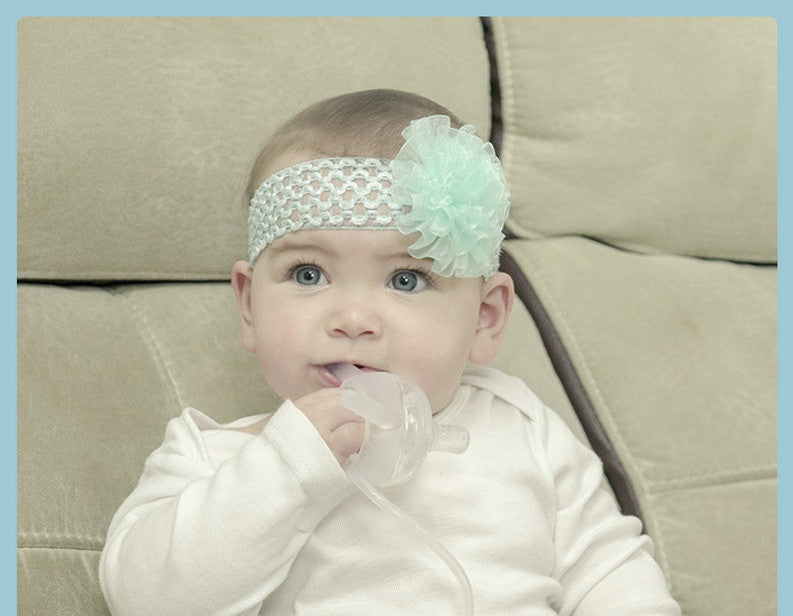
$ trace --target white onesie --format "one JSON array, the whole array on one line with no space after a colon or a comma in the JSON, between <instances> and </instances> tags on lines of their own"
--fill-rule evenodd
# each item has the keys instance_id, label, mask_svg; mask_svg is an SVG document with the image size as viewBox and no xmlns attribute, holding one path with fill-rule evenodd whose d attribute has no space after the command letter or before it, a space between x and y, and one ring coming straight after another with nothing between
<instances>
[{"instance_id":1,"label":"white onesie","mask_svg":"<svg viewBox=\"0 0 793 616\"><path fill-rule=\"evenodd\" d=\"M232 429L257 422L261 415L221 426L192 408L169 422L164 443L148 459L139 484L113 518L100 566L100 581L112 613L118 616L145 614L197 615L458 615L461 593L448 567L417 538L355 490L316 430L289 400L279 408L258 436ZM436 536L463 566L472 584L477 615L674 616L680 613L651 554L652 547L637 518L621 516L611 495L601 489L602 471L599 459L521 381L490 368L469 368L454 401L434 419L468 428L472 439L465 454L431 452L416 476L406 484L382 490L386 496Z\"/></svg>"}]
</instances>

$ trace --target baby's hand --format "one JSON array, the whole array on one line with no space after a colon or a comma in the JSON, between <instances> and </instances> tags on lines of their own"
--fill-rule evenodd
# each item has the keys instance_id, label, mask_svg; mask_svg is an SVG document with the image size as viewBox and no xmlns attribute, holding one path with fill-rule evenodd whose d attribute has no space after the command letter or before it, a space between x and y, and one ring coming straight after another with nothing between
<instances>
[{"instance_id":1,"label":"baby's hand","mask_svg":"<svg viewBox=\"0 0 793 616\"><path fill-rule=\"evenodd\" d=\"M336 458L340 465L344 465L349 457L360 449L364 436L364 420L359 416L342 405L340 399L340 388L328 388L319 390L295 400L294 403L313 424Z\"/></svg>"}]
</instances>

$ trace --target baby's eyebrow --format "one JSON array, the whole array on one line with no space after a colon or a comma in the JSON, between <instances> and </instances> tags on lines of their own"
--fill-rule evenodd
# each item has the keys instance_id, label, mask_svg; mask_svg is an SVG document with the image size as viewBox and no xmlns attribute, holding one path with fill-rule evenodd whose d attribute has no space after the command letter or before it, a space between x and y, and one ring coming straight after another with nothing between
<instances>
[{"instance_id":1,"label":"baby's eyebrow","mask_svg":"<svg viewBox=\"0 0 793 616\"><path fill-rule=\"evenodd\" d=\"M290 252L303 252L308 251L319 252L327 254L333 254L333 251L315 243L309 242L296 241L288 237L282 237L280 240L273 243L267 248L271 255L278 255Z\"/></svg>"},{"instance_id":2,"label":"baby's eyebrow","mask_svg":"<svg viewBox=\"0 0 793 616\"><path fill-rule=\"evenodd\" d=\"M319 242L307 240L299 237L295 234L287 234L269 245L266 250L271 257L277 257L291 253L318 253L331 258L339 257L344 253L344 249L335 245L327 246ZM396 248L392 250L374 247L369 257L388 262L401 261L405 262L416 263L426 260L414 257L404 248Z\"/></svg>"}]
</instances>

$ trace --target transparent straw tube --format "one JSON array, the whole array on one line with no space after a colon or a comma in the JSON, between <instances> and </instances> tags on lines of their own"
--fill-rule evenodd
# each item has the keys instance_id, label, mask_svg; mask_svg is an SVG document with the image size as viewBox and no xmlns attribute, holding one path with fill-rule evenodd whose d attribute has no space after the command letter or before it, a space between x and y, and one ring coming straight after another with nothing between
<instances>
[{"instance_id":1,"label":"transparent straw tube","mask_svg":"<svg viewBox=\"0 0 793 616\"><path fill-rule=\"evenodd\" d=\"M412 531L422 541L446 564L456 579L461 589L461 616L474 616L474 602L471 584L465 571L459 562L445 547L439 540L430 533L414 519L390 501L370 483L362 474L353 467L346 469L347 474L352 483L370 500L382 510L389 514Z\"/></svg>"},{"instance_id":2,"label":"transparent straw tube","mask_svg":"<svg viewBox=\"0 0 793 616\"><path fill-rule=\"evenodd\" d=\"M463 616L474 615L474 603L471 585L463 567L441 542L416 521L384 496L375 486L393 485L403 483L413 477L430 451L461 453L467 449L469 438L468 430L459 426L440 425L433 420L429 402L421 389L405 382L392 374L379 372L363 372L349 364L336 364L329 368L342 382L342 403L366 420L366 433L361 449L347 460L345 470L351 482L374 504L407 527L441 559L451 571L460 586Z\"/></svg>"}]
</instances>

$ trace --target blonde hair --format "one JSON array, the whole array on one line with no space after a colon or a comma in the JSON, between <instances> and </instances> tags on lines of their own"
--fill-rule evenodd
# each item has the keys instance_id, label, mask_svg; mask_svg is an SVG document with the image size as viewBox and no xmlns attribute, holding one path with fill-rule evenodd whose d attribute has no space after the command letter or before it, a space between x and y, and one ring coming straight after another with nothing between
<instances>
[{"instance_id":1,"label":"blonde hair","mask_svg":"<svg viewBox=\"0 0 793 616\"><path fill-rule=\"evenodd\" d=\"M401 133L411 121L426 116L440 114L449 116L453 128L460 128L464 123L445 107L429 99L413 93L389 89L374 89L345 94L320 101L303 110L281 125L269 138L257 156L250 172L244 198L247 205L258 187L266 177L279 170L271 167L278 157L291 152L306 151L316 158L335 156L358 156L384 158L393 158L404 143Z\"/></svg>"}]
</instances>

